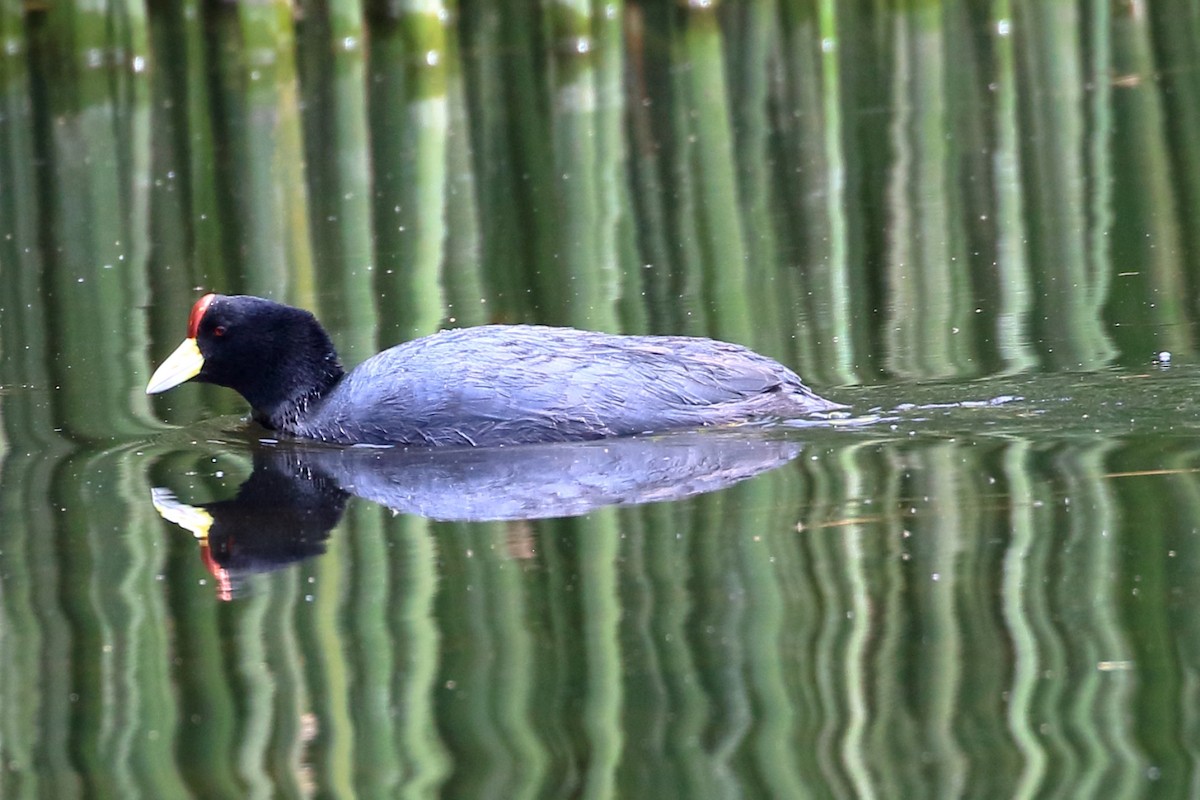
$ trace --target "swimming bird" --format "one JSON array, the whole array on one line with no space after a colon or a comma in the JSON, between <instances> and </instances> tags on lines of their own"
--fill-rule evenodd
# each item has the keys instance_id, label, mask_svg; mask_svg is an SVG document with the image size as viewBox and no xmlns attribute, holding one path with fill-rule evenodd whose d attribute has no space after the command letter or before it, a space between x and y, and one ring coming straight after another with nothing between
<instances>
[{"instance_id":1,"label":"swimming bird","mask_svg":"<svg viewBox=\"0 0 1200 800\"><path fill-rule=\"evenodd\" d=\"M153 374L145 391L154 395L191 380L232 388L250 404L253 418L267 428L296 437L340 444L428 446L488 446L593 439L824 413L845 407L815 395L792 370L742 346L701 337L620 335L541 325L493 325L447 330L401 344L374 355L347 373L329 336L311 312L258 297L205 294L191 308L186 339Z\"/></svg>"}]
</instances>

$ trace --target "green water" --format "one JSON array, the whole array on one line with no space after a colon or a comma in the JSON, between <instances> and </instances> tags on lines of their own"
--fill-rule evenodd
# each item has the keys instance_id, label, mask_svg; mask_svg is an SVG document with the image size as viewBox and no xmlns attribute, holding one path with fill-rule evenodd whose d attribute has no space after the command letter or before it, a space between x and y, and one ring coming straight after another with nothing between
<instances>
[{"instance_id":1,"label":"green water","mask_svg":"<svg viewBox=\"0 0 1200 800\"><path fill-rule=\"evenodd\" d=\"M1191 1L912 3L752 0L716 4L544 2L0 3L0 797L1195 797L1200 778L1200 388L1200 137L1200 15ZM394 342L443 327L524 320L628 332L707 334L745 343L794 367L822 394L854 406L847 420L474 460L313 452L246 425L242 400L228 390L186 385L152 401L142 393L151 371L183 338L189 306L206 290L261 294L314 309L351 365Z\"/></svg>"}]
</instances>

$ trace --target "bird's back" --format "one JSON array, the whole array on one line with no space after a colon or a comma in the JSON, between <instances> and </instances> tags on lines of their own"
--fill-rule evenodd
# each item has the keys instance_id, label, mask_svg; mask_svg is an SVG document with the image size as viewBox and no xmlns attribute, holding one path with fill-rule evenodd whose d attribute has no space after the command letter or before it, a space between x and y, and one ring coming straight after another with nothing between
<instances>
[{"instance_id":1,"label":"bird's back","mask_svg":"<svg viewBox=\"0 0 1200 800\"><path fill-rule=\"evenodd\" d=\"M794 372L741 346L695 337L624 336L562 328L522 325L493 325L442 332L394 347L369 359L351 372L292 433L333 441L383 444L482 445L577 440L734 422L765 416L792 416L838 408L809 391Z\"/></svg>"}]
</instances>

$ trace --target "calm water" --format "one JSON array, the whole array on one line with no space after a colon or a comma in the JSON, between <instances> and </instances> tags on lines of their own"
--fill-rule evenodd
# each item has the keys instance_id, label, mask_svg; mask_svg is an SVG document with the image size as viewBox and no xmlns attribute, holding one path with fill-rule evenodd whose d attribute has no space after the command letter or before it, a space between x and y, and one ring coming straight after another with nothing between
<instances>
[{"instance_id":1,"label":"calm water","mask_svg":"<svg viewBox=\"0 0 1200 800\"><path fill-rule=\"evenodd\" d=\"M755 1L690 12L675 3L597 5L595 15L466 1L439 20L435 4L373 4L366 20L355 4L201 4L5 5L0 24L0 797L75 797L1193 797L1200 793L1200 366L1197 358L1200 270L1200 18L1191 2L858 3ZM326 322L348 365L400 340L448 326L528 320L622 331L707 334L745 343L795 366L823 394L854 405L847 420L563 447L449 454L339 450L281 441L243 422L244 404L229 391L187 385L151 402L142 392L151 370L183 337L189 305L206 290L260 294L312 308Z\"/></svg>"}]
</instances>

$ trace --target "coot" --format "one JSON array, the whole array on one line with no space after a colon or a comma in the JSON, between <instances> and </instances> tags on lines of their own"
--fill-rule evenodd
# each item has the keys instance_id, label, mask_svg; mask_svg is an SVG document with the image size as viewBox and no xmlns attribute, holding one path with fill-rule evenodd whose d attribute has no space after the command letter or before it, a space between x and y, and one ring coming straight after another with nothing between
<instances>
[{"instance_id":1,"label":"coot","mask_svg":"<svg viewBox=\"0 0 1200 800\"><path fill-rule=\"evenodd\" d=\"M790 369L741 346L703 338L672 336L629 336L532 325L492 325L444 331L384 350L346 374L328 335L310 312L257 297L207 294L195 303L189 319L187 338L155 372L145 391L157 394L191 379L235 389L251 404L254 419L270 429L303 438L345 444L448 446L482 446L579 440L797 416L843 408L812 393Z\"/></svg>"}]
</instances>

